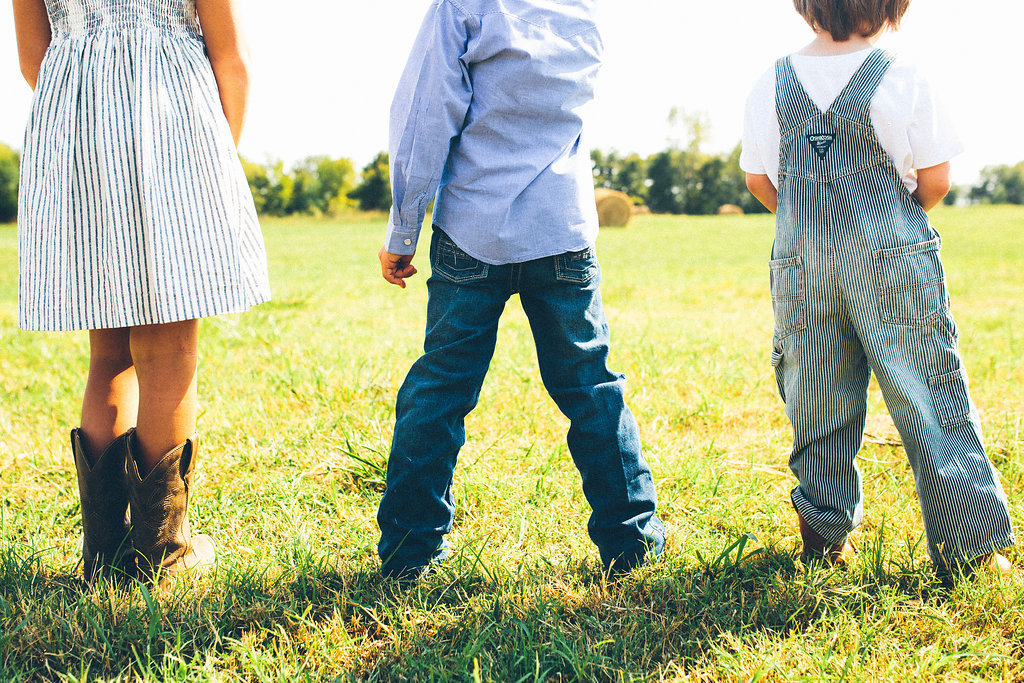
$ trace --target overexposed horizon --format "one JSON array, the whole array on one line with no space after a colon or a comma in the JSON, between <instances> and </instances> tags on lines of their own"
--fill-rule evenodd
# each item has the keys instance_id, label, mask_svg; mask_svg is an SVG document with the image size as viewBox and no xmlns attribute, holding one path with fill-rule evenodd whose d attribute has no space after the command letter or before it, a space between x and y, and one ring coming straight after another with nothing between
<instances>
[{"instance_id":1,"label":"overexposed horizon","mask_svg":"<svg viewBox=\"0 0 1024 683\"><path fill-rule=\"evenodd\" d=\"M334 0L293 0L287 4L274 0L240 0L254 64L250 115L239 151L258 163L277 158L288 164L314 154L350 158L359 169L387 146L388 110L395 85L430 0L396 0L374 3L353 3ZM752 84L778 57L806 45L813 36L788 0L719 0L701 3L677 0L599 0L600 21L606 52L589 134L592 147L647 156L665 148L673 134L667 122L671 109L705 114L712 125L705 149L710 152L729 151L740 139L745 98ZM1024 19L1024 5L1014 0L914 0L899 32L880 42L919 63L950 110L967 151L952 162L956 183L972 183L983 166L1024 161L1024 139L1019 124L1024 97L1019 92L1020 40L1016 34ZM11 9L9 3L0 14L0 141L19 149L31 95L18 70Z\"/></svg>"}]
</instances>

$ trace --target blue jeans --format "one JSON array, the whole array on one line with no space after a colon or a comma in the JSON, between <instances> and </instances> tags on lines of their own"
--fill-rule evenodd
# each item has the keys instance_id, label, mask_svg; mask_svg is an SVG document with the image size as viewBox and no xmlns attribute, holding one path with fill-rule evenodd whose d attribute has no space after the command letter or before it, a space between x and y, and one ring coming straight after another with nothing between
<instances>
[{"instance_id":1,"label":"blue jeans","mask_svg":"<svg viewBox=\"0 0 1024 683\"><path fill-rule=\"evenodd\" d=\"M665 530L655 514L656 496L650 471L642 455L636 421L624 401L625 377L606 368L610 336L599 293L600 270L592 249L508 265L488 265L466 254L436 227L430 247L432 274L427 283L429 296L424 354L412 367L397 396L395 428L388 466L387 486L377 514L382 536L378 547L384 576L409 577L447 556L446 534L451 530L455 506L452 494L452 478L458 453L465 441L464 418L474 408L494 350L499 319L510 296L518 292L534 336L542 379L548 392L571 423L566 442L582 477L583 491L593 510L587 532L599 549L604 565L625 571L642 562L648 551L662 552Z\"/></svg>"}]
</instances>

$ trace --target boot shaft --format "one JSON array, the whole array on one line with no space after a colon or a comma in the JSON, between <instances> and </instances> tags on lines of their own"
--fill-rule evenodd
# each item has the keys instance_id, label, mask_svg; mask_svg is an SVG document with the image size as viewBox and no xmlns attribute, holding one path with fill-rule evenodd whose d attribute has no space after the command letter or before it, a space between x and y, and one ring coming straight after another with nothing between
<instances>
[{"instance_id":1,"label":"boot shaft","mask_svg":"<svg viewBox=\"0 0 1024 683\"><path fill-rule=\"evenodd\" d=\"M134 572L134 559L129 532L130 520L128 486L126 478L127 443L132 430L118 437L91 463L82 444L80 430L74 429L71 433L71 444L75 462L81 507L83 534L83 567L86 580L92 583L103 568L113 568L130 575Z\"/></svg>"},{"instance_id":2,"label":"boot shaft","mask_svg":"<svg viewBox=\"0 0 1024 683\"><path fill-rule=\"evenodd\" d=\"M211 563L213 559L213 546L206 537L192 534L188 514L192 480L199 435L194 435L170 451L143 478L139 472L139 449L134 434L128 443L127 474L128 492L131 510L131 539L136 552L139 572L150 579L159 577L163 580L176 572Z\"/></svg>"}]
</instances>

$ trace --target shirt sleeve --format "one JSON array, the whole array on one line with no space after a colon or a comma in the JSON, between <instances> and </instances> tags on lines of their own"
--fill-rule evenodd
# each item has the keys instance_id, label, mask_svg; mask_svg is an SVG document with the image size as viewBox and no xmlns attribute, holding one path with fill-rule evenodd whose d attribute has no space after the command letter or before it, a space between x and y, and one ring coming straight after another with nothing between
<instances>
[{"instance_id":1,"label":"shirt sleeve","mask_svg":"<svg viewBox=\"0 0 1024 683\"><path fill-rule=\"evenodd\" d=\"M964 150L949 112L924 76L918 72L915 85L914 109L907 135L913 158L912 164L915 169L932 167L949 161Z\"/></svg>"},{"instance_id":2,"label":"shirt sleeve","mask_svg":"<svg viewBox=\"0 0 1024 683\"><path fill-rule=\"evenodd\" d=\"M389 253L411 256L416 251L419 234L427 206L436 193L446 163L452 140L460 134L473 94L465 57L468 48L470 16L448 0L436 0L429 10L414 44L392 103L390 117L390 173L393 200L384 246Z\"/></svg>"},{"instance_id":3,"label":"shirt sleeve","mask_svg":"<svg viewBox=\"0 0 1024 683\"><path fill-rule=\"evenodd\" d=\"M757 143L757 122L760 114L757 110L761 102L757 99L757 92L751 92L747 100L745 111L743 130L741 145L740 166L744 172L752 174L763 174L767 172L761 160Z\"/></svg>"},{"instance_id":4,"label":"shirt sleeve","mask_svg":"<svg viewBox=\"0 0 1024 683\"><path fill-rule=\"evenodd\" d=\"M777 185L779 137L778 122L776 110L774 68L762 75L751 90L746 103L743 132L741 145L740 166L745 173L768 175L773 183Z\"/></svg>"}]
</instances>

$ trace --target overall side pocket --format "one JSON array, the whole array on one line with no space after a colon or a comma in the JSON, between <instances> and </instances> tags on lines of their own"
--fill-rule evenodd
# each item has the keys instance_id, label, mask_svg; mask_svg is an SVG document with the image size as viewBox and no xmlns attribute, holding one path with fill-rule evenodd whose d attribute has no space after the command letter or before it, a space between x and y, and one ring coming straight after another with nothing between
<instances>
[{"instance_id":1,"label":"overall side pocket","mask_svg":"<svg viewBox=\"0 0 1024 683\"><path fill-rule=\"evenodd\" d=\"M793 333L806 329L806 305L804 287L804 273L801 257L795 256L790 258L769 260L771 293L774 316L774 340L776 344Z\"/></svg>"},{"instance_id":2,"label":"overall side pocket","mask_svg":"<svg viewBox=\"0 0 1024 683\"><path fill-rule=\"evenodd\" d=\"M967 376L963 368L949 373L928 378L928 383L942 427L949 427L966 422L970 419L971 409Z\"/></svg>"}]
</instances>

